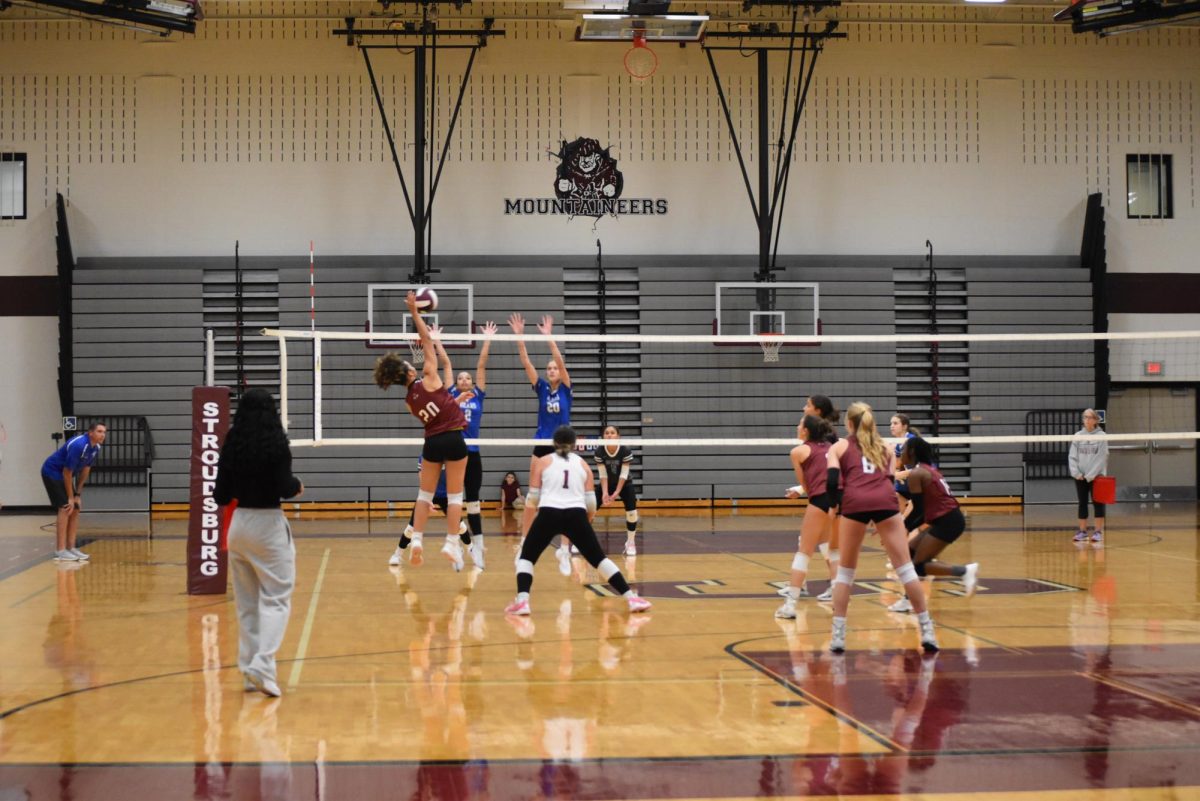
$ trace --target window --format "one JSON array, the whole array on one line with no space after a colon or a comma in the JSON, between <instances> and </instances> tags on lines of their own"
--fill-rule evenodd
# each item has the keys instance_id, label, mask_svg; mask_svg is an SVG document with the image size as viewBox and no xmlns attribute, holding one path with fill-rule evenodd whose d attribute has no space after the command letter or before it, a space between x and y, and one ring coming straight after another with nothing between
<instances>
[{"instance_id":1,"label":"window","mask_svg":"<svg viewBox=\"0 0 1200 801\"><path fill-rule=\"evenodd\" d=\"M26 195L26 153L0 153L0 219L27 219Z\"/></svg>"},{"instance_id":2,"label":"window","mask_svg":"<svg viewBox=\"0 0 1200 801\"><path fill-rule=\"evenodd\" d=\"M1137 219L1168 219L1173 217L1172 188L1172 156L1159 154L1129 154L1127 158L1127 217Z\"/></svg>"}]
</instances>

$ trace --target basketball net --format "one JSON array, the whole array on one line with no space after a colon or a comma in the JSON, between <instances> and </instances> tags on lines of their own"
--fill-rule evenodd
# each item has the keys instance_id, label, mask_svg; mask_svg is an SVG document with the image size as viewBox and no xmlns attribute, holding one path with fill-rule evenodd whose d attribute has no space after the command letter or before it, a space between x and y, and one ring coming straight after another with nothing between
<instances>
[{"instance_id":1,"label":"basketball net","mask_svg":"<svg viewBox=\"0 0 1200 801\"><path fill-rule=\"evenodd\" d=\"M766 332L760 335L760 343L763 353L763 359L764 363L769 363L778 362L780 352L783 342L774 338L780 335Z\"/></svg>"},{"instance_id":2,"label":"basketball net","mask_svg":"<svg viewBox=\"0 0 1200 801\"><path fill-rule=\"evenodd\" d=\"M420 338L416 338L407 340L407 344L410 350L412 358L411 363L415 365L423 364L425 353Z\"/></svg>"},{"instance_id":3,"label":"basketball net","mask_svg":"<svg viewBox=\"0 0 1200 801\"><path fill-rule=\"evenodd\" d=\"M636 30L633 35L633 45L626 53L623 61L626 71L636 80L645 80L654 74L658 66L658 59L654 51L647 46L645 32Z\"/></svg>"}]
</instances>

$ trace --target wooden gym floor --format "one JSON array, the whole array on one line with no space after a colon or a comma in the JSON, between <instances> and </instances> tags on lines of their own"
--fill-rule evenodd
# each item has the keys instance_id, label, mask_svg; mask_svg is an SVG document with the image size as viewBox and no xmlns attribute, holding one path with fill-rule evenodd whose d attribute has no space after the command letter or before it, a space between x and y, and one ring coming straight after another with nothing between
<instances>
[{"instance_id":1,"label":"wooden gym floor","mask_svg":"<svg viewBox=\"0 0 1200 801\"><path fill-rule=\"evenodd\" d=\"M430 547L424 566L389 569L386 562L402 522L295 521L299 576L280 664L281 700L244 692L235 666L236 628L232 597L185 595L183 522L156 523L153 538L103 519L86 524L90 565L55 564L45 516L0 515L0 799L460 799L709 799L805 796L1166 799L1200 796L1200 546L1196 505L1117 506L1103 547L1073 545L1073 507L968 513L969 533L945 553L948 561L982 563L980 593L967 599L953 580L934 584L933 609L944 650L934 658L919 655L913 618L885 610L896 597L877 547L864 556L850 613L849 652L840 659L826 653L830 608L810 598L797 621L776 621L776 586L787 577L798 519L793 515L681 513L646 516L636 558L613 557L656 606L644 616L630 616L581 561L563 578L551 553L538 563L531 619L511 621L501 612L515 591L512 562L516 538L497 533L514 522L487 517L488 568L455 575ZM613 554L623 543L623 517L605 517L597 525ZM825 588L825 565L814 559L812 594Z\"/></svg>"}]
</instances>

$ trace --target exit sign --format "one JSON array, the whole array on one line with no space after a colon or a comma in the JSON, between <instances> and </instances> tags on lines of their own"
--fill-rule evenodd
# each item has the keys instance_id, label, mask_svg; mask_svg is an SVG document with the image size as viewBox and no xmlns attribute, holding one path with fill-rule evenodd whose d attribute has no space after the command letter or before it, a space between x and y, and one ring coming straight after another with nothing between
<instances>
[{"instance_id":1,"label":"exit sign","mask_svg":"<svg viewBox=\"0 0 1200 801\"><path fill-rule=\"evenodd\" d=\"M1156 377L1165 375L1164 362L1160 361L1146 361L1143 363L1144 373L1145 376L1154 376Z\"/></svg>"}]
</instances>

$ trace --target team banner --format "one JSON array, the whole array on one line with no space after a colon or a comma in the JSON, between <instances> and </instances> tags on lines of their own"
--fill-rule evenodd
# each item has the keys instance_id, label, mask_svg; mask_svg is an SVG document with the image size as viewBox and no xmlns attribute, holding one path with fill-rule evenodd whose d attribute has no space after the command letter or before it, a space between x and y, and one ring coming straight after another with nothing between
<instances>
[{"instance_id":1,"label":"team banner","mask_svg":"<svg viewBox=\"0 0 1200 801\"><path fill-rule=\"evenodd\" d=\"M188 594L225 594L227 586L227 551L226 536L228 515L222 515L214 497L218 462L221 448L230 423L230 390L225 387L195 387L192 394L193 431L191 443L190 488L190 504L187 553Z\"/></svg>"}]
</instances>

